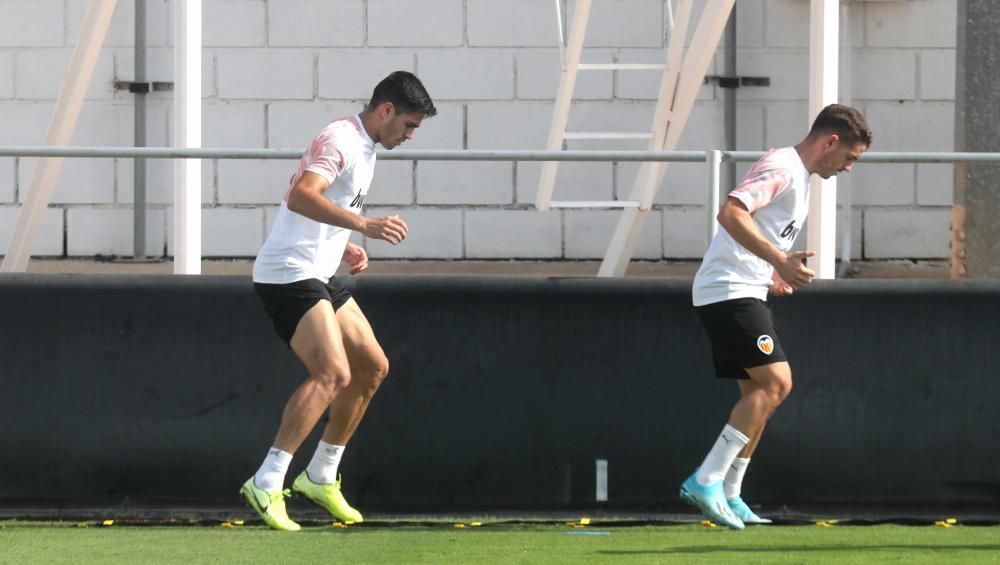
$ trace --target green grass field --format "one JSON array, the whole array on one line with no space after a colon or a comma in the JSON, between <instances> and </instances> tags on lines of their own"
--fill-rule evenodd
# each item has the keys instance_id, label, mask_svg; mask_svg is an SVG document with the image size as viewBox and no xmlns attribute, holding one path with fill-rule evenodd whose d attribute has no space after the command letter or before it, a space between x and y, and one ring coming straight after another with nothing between
<instances>
[{"instance_id":1,"label":"green grass field","mask_svg":"<svg viewBox=\"0 0 1000 565\"><path fill-rule=\"evenodd\" d=\"M332 562L350 564L473 563L630 563L909 563L1000 563L1000 526L957 526L952 527L887 525L818 527L814 525L753 527L739 533L695 524L639 526L604 525L575 527L560 522L519 525L484 522L482 526L457 528L450 522L439 525L360 525L343 528L313 526L296 533L275 532L260 526L101 526L95 523L82 528L77 523L0 521L0 563L22 564L49 563L124 563L135 564L178 563L309 563Z\"/></svg>"}]
</instances>

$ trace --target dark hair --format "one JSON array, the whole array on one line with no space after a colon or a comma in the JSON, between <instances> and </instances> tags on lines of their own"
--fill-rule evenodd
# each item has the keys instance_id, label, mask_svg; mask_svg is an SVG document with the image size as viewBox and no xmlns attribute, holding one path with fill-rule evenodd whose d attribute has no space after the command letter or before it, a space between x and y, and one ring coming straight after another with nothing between
<instances>
[{"instance_id":1,"label":"dark hair","mask_svg":"<svg viewBox=\"0 0 1000 565\"><path fill-rule=\"evenodd\" d=\"M412 73L405 71L395 71L378 83L374 89L371 99L367 106L367 110L372 110L377 106L385 102L391 102L399 113L420 113L427 117L432 117L438 113L429 95L420 80Z\"/></svg>"},{"instance_id":2,"label":"dark hair","mask_svg":"<svg viewBox=\"0 0 1000 565\"><path fill-rule=\"evenodd\" d=\"M859 111L852 107L839 104L830 104L821 111L816 118L809 133L810 137L826 133L836 134L842 142L852 145L862 143L869 147L872 143L872 133L865 119Z\"/></svg>"}]
</instances>

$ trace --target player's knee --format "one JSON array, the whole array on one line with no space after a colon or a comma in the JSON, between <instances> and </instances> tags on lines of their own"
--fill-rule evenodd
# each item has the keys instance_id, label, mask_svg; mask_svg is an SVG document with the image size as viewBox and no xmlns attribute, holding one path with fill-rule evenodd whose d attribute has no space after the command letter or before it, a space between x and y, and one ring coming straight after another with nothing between
<instances>
[{"instance_id":1,"label":"player's knee","mask_svg":"<svg viewBox=\"0 0 1000 565\"><path fill-rule=\"evenodd\" d=\"M783 402L790 395L792 388L792 383L791 379L776 379L772 385L769 391L772 402L775 408Z\"/></svg>"},{"instance_id":2,"label":"player's knee","mask_svg":"<svg viewBox=\"0 0 1000 565\"><path fill-rule=\"evenodd\" d=\"M348 364L334 366L315 375L315 378L320 389L320 393L328 397L331 402L338 391L346 387L350 384L352 376Z\"/></svg>"},{"instance_id":3,"label":"player's knee","mask_svg":"<svg viewBox=\"0 0 1000 565\"><path fill-rule=\"evenodd\" d=\"M389 362L385 355L380 353L375 357L369 360L368 364L369 368L368 372L369 376L365 392L370 395L375 393L388 374L389 370Z\"/></svg>"},{"instance_id":4,"label":"player's knee","mask_svg":"<svg viewBox=\"0 0 1000 565\"><path fill-rule=\"evenodd\" d=\"M380 384L388 376L389 370L389 362L386 356L382 354L375 360L373 372L375 376L376 385Z\"/></svg>"}]
</instances>

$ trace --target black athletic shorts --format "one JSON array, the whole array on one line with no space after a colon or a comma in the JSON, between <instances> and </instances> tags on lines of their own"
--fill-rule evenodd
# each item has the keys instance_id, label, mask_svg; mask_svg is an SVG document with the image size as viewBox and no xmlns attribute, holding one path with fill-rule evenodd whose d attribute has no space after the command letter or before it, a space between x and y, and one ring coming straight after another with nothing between
<instances>
[{"instance_id":1,"label":"black athletic shorts","mask_svg":"<svg viewBox=\"0 0 1000 565\"><path fill-rule=\"evenodd\" d=\"M331 278L327 284L317 279L307 279L287 284L276 284L254 283L255 290L270 318L276 331L283 341L290 346L290 341L301 318L320 300L324 299L330 301L335 312L351 298L351 293L338 282L335 278Z\"/></svg>"},{"instance_id":2,"label":"black athletic shorts","mask_svg":"<svg viewBox=\"0 0 1000 565\"><path fill-rule=\"evenodd\" d=\"M709 336L717 378L749 379L746 369L787 360L778 338L769 303L755 298L740 298L701 306L695 308Z\"/></svg>"}]
</instances>

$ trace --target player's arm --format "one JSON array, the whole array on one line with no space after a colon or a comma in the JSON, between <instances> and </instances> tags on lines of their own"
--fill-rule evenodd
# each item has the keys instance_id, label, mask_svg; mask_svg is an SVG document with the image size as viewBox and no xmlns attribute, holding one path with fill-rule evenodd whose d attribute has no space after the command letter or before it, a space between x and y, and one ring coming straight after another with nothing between
<instances>
[{"instance_id":1,"label":"player's arm","mask_svg":"<svg viewBox=\"0 0 1000 565\"><path fill-rule=\"evenodd\" d=\"M758 228L746 206L740 199L730 196L720 211L717 217L719 224L741 245L752 253L774 266L778 276L794 288L798 288L809 282L815 274L802 263L802 259L814 255L811 251L785 253L765 238Z\"/></svg>"},{"instance_id":2,"label":"player's arm","mask_svg":"<svg viewBox=\"0 0 1000 565\"><path fill-rule=\"evenodd\" d=\"M406 237L408 228L405 222L397 216L386 216L370 218L355 213L338 206L326 198L323 194L330 186L330 182L321 175L310 171L305 171L290 191L287 200L288 209L312 220L359 232L367 237L385 240L395 245Z\"/></svg>"},{"instance_id":3,"label":"player's arm","mask_svg":"<svg viewBox=\"0 0 1000 565\"><path fill-rule=\"evenodd\" d=\"M350 274L356 274L365 270L368 268L368 257L366 252L363 247L350 242L349 241L346 245L342 260L347 263L350 269Z\"/></svg>"}]
</instances>

